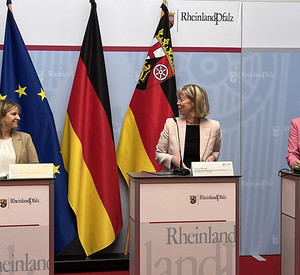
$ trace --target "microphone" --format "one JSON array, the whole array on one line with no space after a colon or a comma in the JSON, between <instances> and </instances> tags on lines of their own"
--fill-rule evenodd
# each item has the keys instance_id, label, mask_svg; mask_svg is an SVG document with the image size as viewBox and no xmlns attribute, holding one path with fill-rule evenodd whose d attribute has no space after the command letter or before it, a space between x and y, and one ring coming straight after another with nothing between
<instances>
[{"instance_id":1,"label":"microphone","mask_svg":"<svg viewBox=\"0 0 300 275\"><path fill-rule=\"evenodd\" d=\"M190 173L189 169L183 168L183 163L181 149L180 138L179 134L179 130L178 123L175 116L173 115L172 117L177 127L177 131L179 147L180 163L180 167L173 170L173 174L180 175L184 175L182 176L189 175Z\"/></svg>"}]
</instances>

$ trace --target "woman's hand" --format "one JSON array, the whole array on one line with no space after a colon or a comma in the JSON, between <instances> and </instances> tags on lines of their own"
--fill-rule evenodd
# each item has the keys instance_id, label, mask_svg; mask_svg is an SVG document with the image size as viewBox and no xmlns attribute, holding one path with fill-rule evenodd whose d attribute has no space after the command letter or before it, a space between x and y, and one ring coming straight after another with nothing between
<instances>
[{"instance_id":1,"label":"woman's hand","mask_svg":"<svg viewBox=\"0 0 300 275\"><path fill-rule=\"evenodd\" d=\"M180 158L176 156L173 156L171 160L172 164L176 167L174 168L179 168L180 166Z\"/></svg>"},{"instance_id":2,"label":"woman's hand","mask_svg":"<svg viewBox=\"0 0 300 275\"><path fill-rule=\"evenodd\" d=\"M292 167L293 169L298 168L300 168L300 160L296 160L293 165Z\"/></svg>"},{"instance_id":3,"label":"woman's hand","mask_svg":"<svg viewBox=\"0 0 300 275\"><path fill-rule=\"evenodd\" d=\"M204 161L208 162L212 162L216 160L214 155L211 155Z\"/></svg>"}]
</instances>

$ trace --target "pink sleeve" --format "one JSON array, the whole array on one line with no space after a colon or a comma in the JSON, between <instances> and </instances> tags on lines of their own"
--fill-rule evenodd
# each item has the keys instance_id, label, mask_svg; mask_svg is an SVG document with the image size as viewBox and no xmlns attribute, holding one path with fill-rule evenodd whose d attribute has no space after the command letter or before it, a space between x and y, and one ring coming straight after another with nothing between
<instances>
[{"instance_id":1,"label":"pink sleeve","mask_svg":"<svg viewBox=\"0 0 300 275\"><path fill-rule=\"evenodd\" d=\"M298 128L299 125L300 119L295 120L295 119L291 121L291 125L289 134L288 143L288 147L287 145L288 152L286 158L287 162L290 167L292 167L295 161L299 159L300 159L300 154L299 149L300 145L299 126Z\"/></svg>"}]
</instances>

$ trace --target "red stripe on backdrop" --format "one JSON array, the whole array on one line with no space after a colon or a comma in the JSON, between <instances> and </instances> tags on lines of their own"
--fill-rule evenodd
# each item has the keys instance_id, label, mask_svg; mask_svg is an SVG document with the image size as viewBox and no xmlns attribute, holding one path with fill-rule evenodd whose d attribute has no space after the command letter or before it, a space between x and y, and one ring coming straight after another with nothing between
<instances>
[{"instance_id":1,"label":"red stripe on backdrop","mask_svg":"<svg viewBox=\"0 0 300 275\"><path fill-rule=\"evenodd\" d=\"M146 151L153 165L157 171L162 168L155 160L155 154L154 154L159 137L156 133L160 133L163 129L165 118L169 117L173 113L170 105L160 85L156 85L151 88L145 91L138 90L136 89L131 100L130 107L133 113Z\"/></svg>"},{"instance_id":2,"label":"red stripe on backdrop","mask_svg":"<svg viewBox=\"0 0 300 275\"><path fill-rule=\"evenodd\" d=\"M92 272L76 273L59 273L56 275L60 274L58 275L129 275L129 271L109 271L107 272Z\"/></svg>"},{"instance_id":3,"label":"red stripe on backdrop","mask_svg":"<svg viewBox=\"0 0 300 275\"><path fill-rule=\"evenodd\" d=\"M65 46L55 45L51 46L43 45L29 45L25 47L27 47L27 50L34 51L79 51L81 50L81 46Z\"/></svg>"},{"instance_id":4,"label":"red stripe on backdrop","mask_svg":"<svg viewBox=\"0 0 300 275\"><path fill-rule=\"evenodd\" d=\"M118 220L116 216L116 211L112 211L116 206L115 201L119 200L118 193L114 199L114 197L116 192L111 192L111 183L112 177L115 177L115 181L118 182L118 175L117 166L111 165L109 163L116 163L116 159L115 148L113 142L109 143L97 142L101 139L112 141L110 126L104 109L87 75L86 68L81 59L79 58L76 75L74 79L72 94L74 91L74 95L70 97L68 109L69 118L73 128L82 145L83 155L84 160L92 176L95 186L112 222ZM101 173L100 169L110 169L110 173ZM94 138L89 138L89 135L94 135ZM116 229L114 224L113 223L114 229ZM101 137L100 135L96 133L101 133Z\"/></svg>"},{"instance_id":5,"label":"red stripe on backdrop","mask_svg":"<svg viewBox=\"0 0 300 275\"><path fill-rule=\"evenodd\" d=\"M173 47L173 52L205 52L226 53L241 53L242 51L240 47ZM27 45L27 50L32 51L80 51L82 46L78 46L52 45ZM148 52L149 47L141 46L103 46L103 51L106 52ZM3 44L0 45L0 50L3 50Z\"/></svg>"},{"instance_id":6,"label":"red stripe on backdrop","mask_svg":"<svg viewBox=\"0 0 300 275\"><path fill-rule=\"evenodd\" d=\"M207 52L224 53L241 53L241 48L237 47L238 48L219 47L173 47L173 51L176 52Z\"/></svg>"}]
</instances>

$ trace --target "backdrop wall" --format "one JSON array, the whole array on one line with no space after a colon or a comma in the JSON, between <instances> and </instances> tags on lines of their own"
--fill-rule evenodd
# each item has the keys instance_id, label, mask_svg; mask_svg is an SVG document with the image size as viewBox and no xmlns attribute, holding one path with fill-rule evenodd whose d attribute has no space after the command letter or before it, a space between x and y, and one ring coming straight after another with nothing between
<instances>
[{"instance_id":1,"label":"backdrop wall","mask_svg":"<svg viewBox=\"0 0 300 275\"><path fill-rule=\"evenodd\" d=\"M242 255L257 254L280 254L280 181L277 171L286 166L285 158L290 119L299 116L299 92L300 36L296 33L300 26L300 2L187 1L169 1L168 7L170 12L174 12L174 26L171 31L173 45L177 87L190 83L197 83L207 89L211 107L211 118L221 121L223 135L221 160L233 160L235 173L242 174L241 203L241 251ZM40 2L36 0L14 0L13 5L14 15L38 73L50 104L54 115L59 138L61 139L66 110L78 59L79 52L90 10L89 1L73 0ZM116 0L110 1L98 0L98 13L105 56L112 112L115 143L117 147L125 113L127 109L160 16L160 0ZM120 182L124 227L116 241L108 250L115 252L123 252L125 243L128 219L128 196L127 185L120 176ZM6 15L6 7L4 3L0 7L0 48L3 44ZM211 15L217 20L203 20ZM78 254L73 248L66 252ZM2 62L2 51L0 51L0 62Z\"/></svg>"}]
</instances>

